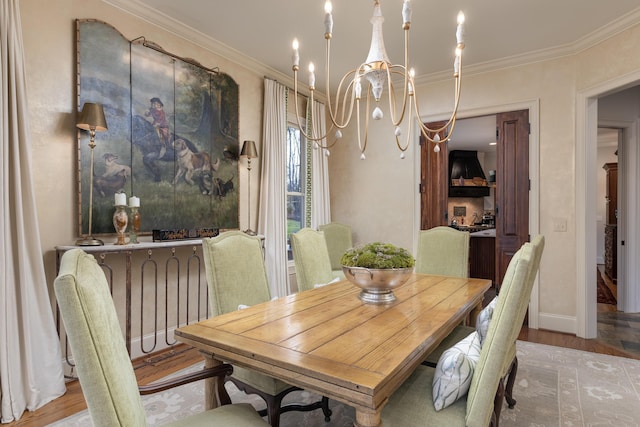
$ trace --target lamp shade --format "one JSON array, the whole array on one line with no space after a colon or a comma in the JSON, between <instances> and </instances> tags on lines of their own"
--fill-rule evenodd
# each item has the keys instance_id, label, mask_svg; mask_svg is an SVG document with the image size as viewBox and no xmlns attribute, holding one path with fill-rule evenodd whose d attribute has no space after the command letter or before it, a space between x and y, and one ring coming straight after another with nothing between
<instances>
[{"instance_id":1,"label":"lamp shade","mask_svg":"<svg viewBox=\"0 0 640 427\"><path fill-rule=\"evenodd\" d=\"M248 140L244 141L243 146L241 152L241 156L245 156L248 158L255 158L258 156L255 144L256 143L252 140Z\"/></svg>"},{"instance_id":2,"label":"lamp shade","mask_svg":"<svg viewBox=\"0 0 640 427\"><path fill-rule=\"evenodd\" d=\"M105 131L108 129L102 105L100 104L87 102L84 104L76 125L80 129L86 130Z\"/></svg>"}]
</instances>

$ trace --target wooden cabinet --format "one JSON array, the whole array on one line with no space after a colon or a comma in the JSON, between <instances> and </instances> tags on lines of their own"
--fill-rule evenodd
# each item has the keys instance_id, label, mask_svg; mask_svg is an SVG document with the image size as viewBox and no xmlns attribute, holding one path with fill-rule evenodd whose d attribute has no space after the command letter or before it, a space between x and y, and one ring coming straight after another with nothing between
<instances>
[{"instance_id":1,"label":"wooden cabinet","mask_svg":"<svg viewBox=\"0 0 640 427\"><path fill-rule=\"evenodd\" d=\"M606 206L605 236L604 241L605 245L604 250L605 273L615 282L617 279L617 167L617 163L606 163L603 168L606 172L606 192L605 196Z\"/></svg>"},{"instance_id":2,"label":"wooden cabinet","mask_svg":"<svg viewBox=\"0 0 640 427\"><path fill-rule=\"evenodd\" d=\"M471 237L469 251L470 256L469 271L469 276L475 278L490 279L494 285L497 281L495 275L495 237L481 237Z\"/></svg>"},{"instance_id":3,"label":"wooden cabinet","mask_svg":"<svg viewBox=\"0 0 640 427\"><path fill-rule=\"evenodd\" d=\"M618 167L617 163L607 163L602 167L606 172L606 192L605 196L606 206L606 220L605 224L617 224L617 171Z\"/></svg>"},{"instance_id":4,"label":"wooden cabinet","mask_svg":"<svg viewBox=\"0 0 640 427\"><path fill-rule=\"evenodd\" d=\"M617 225L613 224L607 224L605 227L605 237L604 242L605 246L604 251L604 258L605 274L615 282L617 281Z\"/></svg>"}]
</instances>

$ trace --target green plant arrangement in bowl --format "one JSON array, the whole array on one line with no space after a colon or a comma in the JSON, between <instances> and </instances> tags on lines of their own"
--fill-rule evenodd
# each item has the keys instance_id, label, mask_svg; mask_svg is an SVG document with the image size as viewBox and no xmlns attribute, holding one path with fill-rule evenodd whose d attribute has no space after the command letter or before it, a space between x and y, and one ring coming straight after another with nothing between
<instances>
[{"instance_id":1,"label":"green plant arrangement in bowl","mask_svg":"<svg viewBox=\"0 0 640 427\"><path fill-rule=\"evenodd\" d=\"M377 304L392 303L396 299L392 289L399 287L407 281L413 271L415 260L409 251L389 243L376 242L357 246L346 251L341 258L342 266L346 279L362 289L359 297L363 302Z\"/></svg>"}]
</instances>

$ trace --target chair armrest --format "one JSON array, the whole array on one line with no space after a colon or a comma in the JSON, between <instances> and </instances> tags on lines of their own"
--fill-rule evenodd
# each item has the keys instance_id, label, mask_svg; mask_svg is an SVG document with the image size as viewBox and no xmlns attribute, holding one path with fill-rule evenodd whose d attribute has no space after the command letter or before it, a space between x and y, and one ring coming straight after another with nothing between
<instances>
[{"instance_id":1,"label":"chair armrest","mask_svg":"<svg viewBox=\"0 0 640 427\"><path fill-rule=\"evenodd\" d=\"M163 391L186 384L196 381L215 377L219 377L219 380L223 382L225 377L231 375L233 371L232 365L227 364L223 364L210 368L205 368L196 372L177 377L164 381L138 387L140 395L145 395ZM232 403L223 386L222 388L225 395L221 396L219 404L223 405Z\"/></svg>"}]
</instances>

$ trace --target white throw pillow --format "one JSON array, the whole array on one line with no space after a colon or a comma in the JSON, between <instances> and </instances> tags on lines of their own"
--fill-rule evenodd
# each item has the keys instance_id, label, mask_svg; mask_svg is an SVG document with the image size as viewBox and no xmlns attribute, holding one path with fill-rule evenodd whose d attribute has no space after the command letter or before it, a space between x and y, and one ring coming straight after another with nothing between
<instances>
[{"instance_id":1,"label":"white throw pillow","mask_svg":"<svg viewBox=\"0 0 640 427\"><path fill-rule=\"evenodd\" d=\"M335 283L341 280L340 277L335 277L335 278L331 280L331 281L327 283L317 284L314 285L314 288L319 288L330 284Z\"/></svg>"},{"instance_id":2,"label":"white throw pillow","mask_svg":"<svg viewBox=\"0 0 640 427\"><path fill-rule=\"evenodd\" d=\"M446 350L441 356L437 364L432 385L432 391L435 410L439 411L452 404L468 392L476 365L480 357L480 342L477 332L473 332L452 347Z\"/></svg>"},{"instance_id":3,"label":"white throw pillow","mask_svg":"<svg viewBox=\"0 0 640 427\"><path fill-rule=\"evenodd\" d=\"M478 314L476 321L476 330L479 336L480 342L481 347L487 334L489 327L497 301L497 297L493 297L495 298Z\"/></svg>"}]
</instances>

